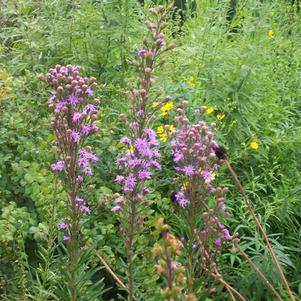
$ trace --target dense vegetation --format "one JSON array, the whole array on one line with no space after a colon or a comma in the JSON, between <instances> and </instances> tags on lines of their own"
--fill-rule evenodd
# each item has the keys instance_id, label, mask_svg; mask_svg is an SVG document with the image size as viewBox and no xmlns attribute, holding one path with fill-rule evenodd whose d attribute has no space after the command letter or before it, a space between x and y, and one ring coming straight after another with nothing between
<instances>
[{"instance_id":1,"label":"dense vegetation","mask_svg":"<svg viewBox=\"0 0 301 301\"><path fill-rule=\"evenodd\" d=\"M129 254L132 245L126 239L123 230L127 227L128 215L111 212L118 192L121 196L124 188L114 180L121 170L115 163L125 152L120 139L131 134L128 122L135 112L128 92L141 76L140 71L142 53L135 54L143 45L143 37L148 33L143 22L154 15L149 9L165 1L109 0L42 0L8 0L1 6L0 17L0 283L0 300L120 300L128 298ZM174 281L178 287L177 300L231 300L226 286L218 279L207 279L206 273L198 276L203 284L195 288L186 265L186 242L190 240L184 210L174 199L175 192L190 184L175 171L172 133L182 131L178 108L187 107L186 114L191 123L198 122L193 111L198 108L205 123L216 123L216 141L227 149L227 160L238 175L258 219L267 235L296 299L301 295L301 173L301 12L298 1L280 1L178 0L168 19L168 25L164 30L166 45L173 45L163 55L164 65L155 69L151 98L159 94L167 96L164 109L159 108L152 128L158 133L161 170L154 172L151 180L147 181L150 191L146 197L148 204L141 209L141 222L134 240L134 289L135 300L174 300L163 290L168 286L163 273L157 266L162 245L171 243L170 254L180 263ZM47 103L54 86L43 83L49 68L57 66L80 65L82 76L95 77L98 84L93 95L100 99L95 124L101 129L87 140L89 145L98 158L93 167L94 174L85 181L84 197L92 212L85 216L79 235L81 239L77 288L70 287L70 280L68 240L64 241L58 225L69 213L65 200L69 192L63 184L64 180L51 170L51 165L58 160L54 142L56 138L51 125L53 114ZM224 221L232 236L239 237L239 248L231 239L223 245L216 260L223 279L248 300L278 300L243 255L247 254L285 300L293 300L289 295L240 191L225 164L221 164L214 183L229 190L225 196L228 215ZM119 280L115 279L105 266L104 260ZM189 283L181 282L182 272ZM72 289L77 289L78 297L73 296ZM204 220L200 214L200 228Z\"/></svg>"}]
</instances>

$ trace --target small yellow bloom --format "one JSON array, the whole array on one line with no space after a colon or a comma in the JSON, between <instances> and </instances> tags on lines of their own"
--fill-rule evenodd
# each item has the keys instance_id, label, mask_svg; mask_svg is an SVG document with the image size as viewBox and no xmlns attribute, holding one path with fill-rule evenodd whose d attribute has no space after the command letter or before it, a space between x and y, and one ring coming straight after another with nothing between
<instances>
[{"instance_id":1,"label":"small yellow bloom","mask_svg":"<svg viewBox=\"0 0 301 301\"><path fill-rule=\"evenodd\" d=\"M217 114L217 119L221 121L222 120L224 119L225 115L226 114Z\"/></svg>"},{"instance_id":2,"label":"small yellow bloom","mask_svg":"<svg viewBox=\"0 0 301 301\"><path fill-rule=\"evenodd\" d=\"M196 77L195 76L191 76L187 81L188 86L190 87L194 87L196 84Z\"/></svg>"},{"instance_id":3,"label":"small yellow bloom","mask_svg":"<svg viewBox=\"0 0 301 301\"><path fill-rule=\"evenodd\" d=\"M250 148L255 149L253 150L257 150L259 146L259 145L256 141L252 141L250 144Z\"/></svg>"},{"instance_id":4,"label":"small yellow bloom","mask_svg":"<svg viewBox=\"0 0 301 301\"><path fill-rule=\"evenodd\" d=\"M175 131L175 127L172 123L169 127L169 132L172 133Z\"/></svg>"},{"instance_id":5,"label":"small yellow bloom","mask_svg":"<svg viewBox=\"0 0 301 301\"><path fill-rule=\"evenodd\" d=\"M271 38L275 37L274 36L274 34L273 30L270 29L267 33L267 35Z\"/></svg>"},{"instance_id":6,"label":"small yellow bloom","mask_svg":"<svg viewBox=\"0 0 301 301\"><path fill-rule=\"evenodd\" d=\"M172 101L168 101L165 105L161 107L161 112L162 110L161 116L166 116L168 113L174 106Z\"/></svg>"},{"instance_id":7,"label":"small yellow bloom","mask_svg":"<svg viewBox=\"0 0 301 301\"><path fill-rule=\"evenodd\" d=\"M164 133L160 135L159 136L160 141L165 142L169 139L168 138L166 133Z\"/></svg>"},{"instance_id":8,"label":"small yellow bloom","mask_svg":"<svg viewBox=\"0 0 301 301\"><path fill-rule=\"evenodd\" d=\"M159 102L156 101L152 103L151 108L154 109L158 107L159 103Z\"/></svg>"},{"instance_id":9,"label":"small yellow bloom","mask_svg":"<svg viewBox=\"0 0 301 301\"><path fill-rule=\"evenodd\" d=\"M131 153L134 151L134 146L132 145L131 144L128 148L128 152Z\"/></svg>"},{"instance_id":10,"label":"small yellow bloom","mask_svg":"<svg viewBox=\"0 0 301 301\"><path fill-rule=\"evenodd\" d=\"M160 134L164 133L165 131L164 127L163 126L159 126L158 128L157 126L157 133Z\"/></svg>"},{"instance_id":11,"label":"small yellow bloom","mask_svg":"<svg viewBox=\"0 0 301 301\"><path fill-rule=\"evenodd\" d=\"M214 112L214 108L212 107L208 107L206 111L208 115L212 114Z\"/></svg>"},{"instance_id":12,"label":"small yellow bloom","mask_svg":"<svg viewBox=\"0 0 301 301\"><path fill-rule=\"evenodd\" d=\"M182 187L181 185L181 189L185 190L188 186L188 181L184 181Z\"/></svg>"}]
</instances>

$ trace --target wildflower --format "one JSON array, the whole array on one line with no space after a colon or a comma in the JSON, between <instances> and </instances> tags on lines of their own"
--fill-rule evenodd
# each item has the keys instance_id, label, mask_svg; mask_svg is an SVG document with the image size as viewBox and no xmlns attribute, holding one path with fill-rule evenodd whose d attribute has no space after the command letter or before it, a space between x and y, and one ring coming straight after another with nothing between
<instances>
[{"instance_id":1,"label":"wildflower","mask_svg":"<svg viewBox=\"0 0 301 301\"><path fill-rule=\"evenodd\" d=\"M62 171L64 169L64 165L65 165L64 161L58 161L58 162L51 165L51 169L54 171Z\"/></svg>"},{"instance_id":2,"label":"wildflower","mask_svg":"<svg viewBox=\"0 0 301 301\"><path fill-rule=\"evenodd\" d=\"M206 111L208 115L212 114L214 112L214 108L210 106L210 107L207 108Z\"/></svg>"},{"instance_id":3,"label":"wildflower","mask_svg":"<svg viewBox=\"0 0 301 301\"><path fill-rule=\"evenodd\" d=\"M154 109L158 107L159 103L160 102L154 101L151 106L152 109Z\"/></svg>"},{"instance_id":4,"label":"wildflower","mask_svg":"<svg viewBox=\"0 0 301 301\"><path fill-rule=\"evenodd\" d=\"M66 230L68 228L68 224L64 222L61 222L61 224L60 222L58 226L60 230Z\"/></svg>"},{"instance_id":5,"label":"wildflower","mask_svg":"<svg viewBox=\"0 0 301 301\"><path fill-rule=\"evenodd\" d=\"M203 178L205 181L205 183L210 183L214 178L214 177L210 171L206 170L205 170L201 172L201 174Z\"/></svg>"},{"instance_id":6,"label":"wildflower","mask_svg":"<svg viewBox=\"0 0 301 301\"><path fill-rule=\"evenodd\" d=\"M250 148L255 149L253 150L257 150L259 146L259 145L256 141L252 141L250 144Z\"/></svg>"},{"instance_id":7,"label":"wildflower","mask_svg":"<svg viewBox=\"0 0 301 301\"><path fill-rule=\"evenodd\" d=\"M112 212L116 213L120 212L122 208L118 205L114 206L111 210Z\"/></svg>"},{"instance_id":8,"label":"wildflower","mask_svg":"<svg viewBox=\"0 0 301 301\"><path fill-rule=\"evenodd\" d=\"M219 238L214 241L214 245L217 247L221 247L222 245L222 240Z\"/></svg>"},{"instance_id":9,"label":"wildflower","mask_svg":"<svg viewBox=\"0 0 301 301\"><path fill-rule=\"evenodd\" d=\"M72 130L70 135L74 142L78 144L80 140L80 134L77 132Z\"/></svg>"},{"instance_id":10,"label":"wildflower","mask_svg":"<svg viewBox=\"0 0 301 301\"><path fill-rule=\"evenodd\" d=\"M80 205L80 211L83 213L87 213L87 214L91 213L91 209L87 206L86 205L82 205L81 207Z\"/></svg>"},{"instance_id":11,"label":"wildflower","mask_svg":"<svg viewBox=\"0 0 301 301\"><path fill-rule=\"evenodd\" d=\"M190 201L186 199L186 198L183 191L180 191L175 194L175 199L179 205L183 208L184 208L190 204Z\"/></svg>"},{"instance_id":12,"label":"wildflower","mask_svg":"<svg viewBox=\"0 0 301 301\"><path fill-rule=\"evenodd\" d=\"M274 37L274 33L273 30L270 29L267 33L267 35L270 37L268 38L273 38Z\"/></svg>"},{"instance_id":13,"label":"wildflower","mask_svg":"<svg viewBox=\"0 0 301 301\"><path fill-rule=\"evenodd\" d=\"M226 114L217 114L217 119L220 121L224 119L225 115Z\"/></svg>"},{"instance_id":14,"label":"wildflower","mask_svg":"<svg viewBox=\"0 0 301 301\"><path fill-rule=\"evenodd\" d=\"M195 174L195 170L194 170L193 166L189 165L188 166L184 166L183 169L184 174L187 176L193 175Z\"/></svg>"},{"instance_id":15,"label":"wildflower","mask_svg":"<svg viewBox=\"0 0 301 301\"><path fill-rule=\"evenodd\" d=\"M160 110L162 111L161 116L166 116L168 113L174 106L172 101L168 101L164 106L162 106Z\"/></svg>"},{"instance_id":16,"label":"wildflower","mask_svg":"<svg viewBox=\"0 0 301 301\"><path fill-rule=\"evenodd\" d=\"M163 126L159 126L158 128L157 126L157 133L160 134L164 133L164 131L165 131Z\"/></svg>"},{"instance_id":17,"label":"wildflower","mask_svg":"<svg viewBox=\"0 0 301 301\"><path fill-rule=\"evenodd\" d=\"M72 238L69 236L68 236L64 235L63 237L63 241L68 241Z\"/></svg>"},{"instance_id":18,"label":"wildflower","mask_svg":"<svg viewBox=\"0 0 301 301\"><path fill-rule=\"evenodd\" d=\"M169 132L172 133L175 131L175 127L172 123L169 127Z\"/></svg>"},{"instance_id":19,"label":"wildflower","mask_svg":"<svg viewBox=\"0 0 301 301\"><path fill-rule=\"evenodd\" d=\"M165 133L161 134L159 137L160 141L165 142L168 140L167 134Z\"/></svg>"},{"instance_id":20,"label":"wildflower","mask_svg":"<svg viewBox=\"0 0 301 301\"><path fill-rule=\"evenodd\" d=\"M195 76L191 76L187 81L188 86L190 87L194 87L196 84L196 77Z\"/></svg>"}]
</instances>

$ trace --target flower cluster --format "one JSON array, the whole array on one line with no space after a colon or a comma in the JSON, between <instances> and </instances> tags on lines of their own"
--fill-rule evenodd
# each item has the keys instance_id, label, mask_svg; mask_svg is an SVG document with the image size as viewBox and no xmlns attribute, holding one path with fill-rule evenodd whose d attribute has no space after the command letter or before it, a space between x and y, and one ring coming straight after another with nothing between
<instances>
[{"instance_id":1,"label":"flower cluster","mask_svg":"<svg viewBox=\"0 0 301 301\"><path fill-rule=\"evenodd\" d=\"M175 138L171 141L172 153L176 171L181 175L185 182L189 182L193 181L198 183L200 178L202 182L197 185L202 185L205 190L209 192L214 192L215 187L211 184L215 178L217 172L221 161L216 155L215 150L219 147L217 143L214 139L215 124L213 122L209 128L204 121L200 120L195 124L191 125L185 115L184 110L178 108L176 119L179 124L179 128L174 132ZM183 207L187 206L190 202L184 190L179 191L175 196L176 201Z\"/></svg>"},{"instance_id":2,"label":"flower cluster","mask_svg":"<svg viewBox=\"0 0 301 301\"><path fill-rule=\"evenodd\" d=\"M52 110L54 115L51 122L56 138L54 142L57 149L59 160L51 165L51 169L61 175L67 189L69 197L68 203L70 211L70 216L74 217L89 213L91 211L84 200L78 196L82 186L85 177L93 174L91 163L95 163L98 159L89 146L84 147L84 143L89 136L97 132L98 128L95 122L97 118L99 100L96 98L90 101L90 99L96 86L96 79L83 77L79 75L80 67L71 65L63 66L58 65L48 71L48 82L52 88L52 92L49 101L49 106ZM62 240L70 240L69 223L65 221L59 224L59 229L69 233L69 235L64 235Z\"/></svg>"},{"instance_id":3,"label":"flower cluster","mask_svg":"<svg viewBox=\"0 0 301 301\"><path fill-rule=\"evenodd\" d=\"M79 66L68 65L65 67L58 65L54 68L49 70L48 77L48 81L53 89L52 94L49 100L49 107L53 110L54 116L51 123L56 135L55 145L56 145L58 154L61 160L51 165L52 170L58 172L70 169L75 164L79 167L84 175L91 175L92 171L90 167L89 161L95 162L97 159L95 155L83 149L83 143L89 135L97 132L98 128L95 123L98 111L96 107L99 103L99 99L94 99L91 103L89 100L93 94L93 90L96 86L96 78L84 78L79 75ZM79 157L74 157L75 154L80 154Z\"/></svg>"},{"instance_id":4,"label":"flower cluster","mask_svg":"<svg viewBox=\"0 0 301 301\"><path fill-rule=\"evenodd\" d=\"M152 129L146 128L144 134L141 138L137 138L133 141L127 137L122 138L121 141L127 148L127 152L124 156L117 159L116 164L124 170L123 175L117 175L115 181L123 186L123 190L124 194L138 202L143 200L143 197L149 193L149 190L145 184L146 181L151 179L153 170L160 170L161 166L157 160L160 156L158 149L158 143L155 132ZM116 212L120 211L124 203L123 201L122 203L119 196L115 202L115 206L112 210Z\"/></svg>"}]
</instances>

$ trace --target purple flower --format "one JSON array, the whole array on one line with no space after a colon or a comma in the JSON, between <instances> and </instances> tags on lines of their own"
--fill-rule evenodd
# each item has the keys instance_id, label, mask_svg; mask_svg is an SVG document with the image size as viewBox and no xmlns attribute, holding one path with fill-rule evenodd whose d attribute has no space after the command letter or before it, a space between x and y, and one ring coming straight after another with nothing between
<instances>
[{"instance_id":1,"label":"purple flower","mask_svg":"<svg viewBox=\"0 0 301 301\"><path fill-rule=\"evenodd\" d=\"M73 130L72 130L70 135L74 142L78 144L80 140L80 134L77 132Z\"/></svg>"},{"instance_id":2,"label":"purple flower","mask_svg":"<svg viewBox=\"0 0 301 301\"><path fill-rule=\"evenodd\" d=\"M69 103L73 105L76 105L80 103L79 99L74 95L72 93L68 98Z\"/></svg>"},{"instance_id":3,"label":"purple flower","mask_svg":"<svg viewBox=\"0 0 301 301\"><path fill-rule=\"evenodd\" d=\"M82 205L81 207L80 205L80 210L82 213L86 213L87 214L91 213L91 209L87 206L86 205Z\"/></svg>"},{"instance_id":4,"label":"purple flower","mask_svg":"<svg viewBox=\"0 0 301 301\"><path fill-rule=\"evenodd\" d=\"M152 173L144 170L143 170L138 173L138 177L140 180L144 180L151 179L151 177Z\"/></svg>"},{"instance_id":5,"label":"purple flower","mask_svg":"<svg viewBox=\"0 0 301 301\"><path fill-rule=\"evenodd\" d=\"M151 192L150 191L148 187L144 187L142 193L143 191L144 196L145 195L147 194Z\"/></svg>"},{"instance_id":6,"label":"purple flower","mask_svg":"<svg viewBox=\"0 0 301 301\"><path fill-rule=\"evenodd\" d=\"M67 103L63 101L59 101L56 105L56 107L60 112L65 106L66 108Z\"/></svg>"},{"instance_id":7,"label":"purple flower","mask_svg":"<svg viewBox=\"0 0 301 301\"><path fill-rule=\"evenodd\" d=\"M82 125L81 128L81 132L84 136L88 136L91 130L91 126L89 125Z\"/></svg>"},{"instance_id":8,"label":"purple flower","mask_svg":"<svg viewBox=\"0 0 301 301\"><path fill-rule=\"evenodd\" d=\"M138 49L140 50L136 50L138 51L136 52L138 56L144 57L147 53L148 51L144 49Z\"/></svg>"},{"instance_id":9,"label":"purple flower","mask_svg":"<svg viewBox=\"0 0 301 301\"><path fill-rule=\"evenodd\" d=\"M178 263L175 261L171 261L171 267L170 265L171 269L171 270L175 270L177 267Z\"/></svg>"},{"instance_id":10,"label":"purple flower","mask_svg":"<svg viewBox=\"0 0 301 301\"><path fill-rule=\"evenodd\" d=\"M78 112L74 112L73 116L72 117L72 122L75 123L81 119L82 115L82 113Z\"/></svg>"},{"instance_id":11,"label":"purple flower","mask_svg":"<svg viewBox=\"0 0 301 301\"><path fill-rule=\"evenodd\" d=\"M134 158L136 159L131 159L127 162L127 166L133 169L134 168L138 166L142 165L142 160L138 159Z\"/></svg>"},{"instance_id":12,"label":"purple flower","mask_svg":"<svg viewBox=\"0 0 301 301\"><path fill-rule=\"evenodd\" d=\"M92 114L97 112L97 111L94 105L90 104L88 104L85 108L86 113L88 114Z\"/></svg>"},{"instance_id":13,"label":"purple flower","mask_svg":"<svg viewBox=\"0 0 301 301\"><path fill-rule=\"evenodd\" d=\"M195 174L195 170L194 170L193 166L189 165L188 166L184 166L182 170L183 170L184 174L187 176L193 175Z\"/></svg>"},{"instance_id":14,"label":"purple flower","mask_svg":"<svg viewBox=\"0 0 301 301\"><path fill-rule=\"evenodd\" d=\"M148 144L146 140L141 138L137 138L135 142L135 147L139 152L143 154L148 147Z\"/></svg>"},{"instance_id":15,"label":"purple flower","mask_svg":"<svg viewBox=\"0 0 301 301\"><path fill-rule=\"evenodd\" d=\"M175 198L178 204L183 208L184 208L191 203L190 202L190 201L186 199L183 191L180 191L175 194Z\"/></svg>"},{"instance_id":16,"label":"purple flower","mask_svg":"<svg viewBox=\"0 0 301 301\"><path fill-rule=\"evenodd\" d=\"M68 224L64 222L61 222L61 224L60 222L58 226L60 230L66 230L68 228Z\"/></svg>"},{"instance_id":17,"label":"purple flower","mask_svg":"<svg viewBox=\"0 0 301 301\"><path fill-rule=\"evenodd\" d=\"M84 199L80 198L81 197L76 197L75 200L76 203L81 204L85 203Z\"/></svg>"},{"instance_id":18,"label":"purple flower","mask_svg":"<svg viewBox=\"0 0 301 301\"><path fill-rule=\"evenodd\" d=\"M117 199L115 201L116 204L120 206L123 206L124 204L124 198L121 196L117 197Z\"/></svg>"},{"instance_id":19,"label":"purple flower","mask_svg":"<svg viewBox=\"0 0 301 301\"><path fill-rule=\"evenodd\" d=\"M114 206L111 210L112 212L116 213L120 212L122 208L118 205Z\"/></svg>"},{"instance_id":20,"label":"purple flower","mask_svg":"<svg viewBox=\"0 0 301 301\"><path fill-rule=\"evenodd\" d=\"M89 86L86 91L86 95L89 97L93 95L93 91Z\"/></svg>"},{"instance_id":21,"label":"purple flower","mask_svg":"<svg viewBox=\"0 0 301 301\"><path fill-rule=\"evenodd\" d=\"M120 175L117 175L115 179L115 183L116 182L120 184L124 181L124 176Z\"/></svg>"},{"instance_id":22,"label":"purple flower","mask_svg":"<svg viewBox=\"0 0 301 301\"><path fill-rule=\"evenodd\" d=\"M173 154L174 158L173 158L175 162L178 162L184 159L183 153L177 152L176 152Z\"/></svg>"},{"instance_id":23,"label":"purple flower","mask_svg":"<svg viewBox=\"0 0 301 301\"><path fill-rule=\"evenodd\" d=\"M222 245L222 240L219 238L214 241L214 245L217 247L221 247Z\"/></svg>"},{"instance_id":24,"label":"purple flower","mask_svg":"<svg viewBox=\"0 0 301 301\"><path fill-rule=\"evenodd\" d=\"M223 236L224 239L227 240L232 240L232 237L227 229L226 228L222 230Z\"/></svg>"},{"instance_id":25,"label":"purple flower","mask_svg":"<svg viewBox=\"0 0 301 301\"><path fill-rule=\"evenodd\" d=\"M68 241L72 238L69 236L68 236L64 235L63 237L63 241Z\"/></svg>"},{"instance_id":26,"label":"purple flower","mask_svg":"<svg viewBox=\"0 0 301 301\"><path fill-rule=\"evenodd\" d=\"M134 178L133 174L131 174L125 178L124 187L124 189L126 193L131 192L133 191L135 187L137 182L135 176Z\"/></svg>"},{"instance_id":27,"label":"purple flower","mask_svg":"<svg viewBox=\"0 0 301 301\"><path fill-rule=\"evenodd\" d=\"M121 138L120 142L123 144L131 145L129 144L131 144L131 140L127 137L122 137L124 138Z\"/></svg>"},{"instance_id":28,"label":"purple flower","mask_svg":"<svg viewBox=\"0 0 301 301\"><path fill-rule=\"evenodd\" d=\"M161 166L157 161L153 160L149 163L150 167L151 167L155 169L161 170Z\"/></svg>"},{"instance_id":29,"label":"purple flower","mask_svg":"<svg viewBox=\"0 0 301 301\"><path fill-rule=\"evenodd\" d=\"M51 165L51 169L54 171L62 171L64 169L64 165L65 165L64 161L59 161Z\"/></svg>"},{"instance_id":30,"label":"purple flower","mask_svg":"<svg viewBox=\"0 0 301 301\"><path fill-rule=\"evenodd\" d=\"M211 172L206 170L205 170L201 172L201 174L203 178L205 181L205 183L209 183L213 180L213 176Z\"/></svg>"},{"instance_id":31,"label":"purple flower","mask_svg":"<svg viewBox=\"0 0 301 301\"><path fill-rule=\"evenodd\" d=\"M85 179L81 176L78 176L76 179L77 183L81 184L84 180Z\"/></svg>"}]
</instances>

